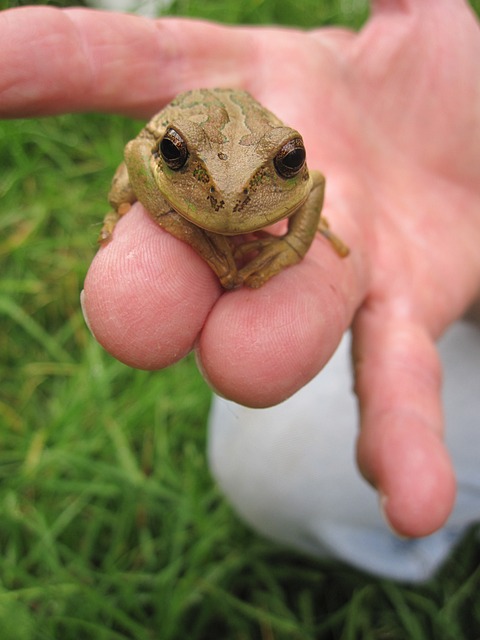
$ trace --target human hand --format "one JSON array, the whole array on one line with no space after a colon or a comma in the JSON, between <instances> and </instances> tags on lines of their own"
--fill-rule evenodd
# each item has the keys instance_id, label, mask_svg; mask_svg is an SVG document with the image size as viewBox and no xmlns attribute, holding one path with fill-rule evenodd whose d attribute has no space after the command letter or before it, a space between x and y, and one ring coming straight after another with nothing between
<instances>
[{"instance_id":1,"label":"human hand","mask_svg":"<svg viewBox=\"0 0 480 640\"><path fill-rule=\"evenodd\" d=\"M149 117L177 93L196 86L237 86L245 88L287 123L303 132L310 165L327 175L326 216L335 231L352 248L350 257L341 261L319 235L304 261L276 276L257 292L245 289L224 293L210 270L190 248L160 230L138 204L118 223L113 241L97 253L85 282L84 306L95 337L116 357L134 366L155 369L169 365L194 348L204 375L220 393L250 406L267 406L287 398L317 373L332 354L345 330L353 323L356 384L362 419L357 458L365 476L379 489L389 523L404 535L426 535L444 523L454 501L454 481L449 459L441 441L442 421L439 364L433 340L470 305L478 291L480 278L479 234L480 88L476 66L480 51L480 31L468 9L460 0L423 2L385 0L374 3L372 18L359 35L332 28L306 33L276 29L232 29L182 20L151 21L129 16L47 8L19 9L0 13L0 40L11 63L0 73L1 114L13 116L96 109Z\"/></svg>"}]
</instances>

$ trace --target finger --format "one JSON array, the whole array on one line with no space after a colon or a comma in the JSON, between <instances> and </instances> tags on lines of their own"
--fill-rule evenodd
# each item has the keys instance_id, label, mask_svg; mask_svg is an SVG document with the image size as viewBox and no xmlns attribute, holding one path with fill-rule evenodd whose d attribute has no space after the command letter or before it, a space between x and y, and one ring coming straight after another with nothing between
<instances>
[{"instance_id":1,"label":"finger","mask_svg":"<svg viewBox=\"0 0 480 640\"><path fill-rule=\"evenodd\" d=\"M85 280L82 304L91 331L104 348L121 361L131 366L146 369L157 369L165 367L184 357L192 348L211 308L220 294L220 286L213 273L204 261L189 247L166 233L155 224L140 205L134 205L116 226L112 240L96 254Z\"/></svg>"},{"instance_id":2,"label":"finger","mask_svg":"<svg viewBox=\"0 0 480 640\"><path fill-rule=\"evenodd\" d=\"M137 16L78 9L61 10L49 7L23 7L0 12L0 59L9 61L0 69L0 117L13 117L51 114L67 111L95 110L112 111L143 117L150 115L179 92L197 86L216 84L238 86L251 48L245 46L247 32L202 22L170 19L157 21Z\"/></svg>"},{"instance_id":3,"label":"finger","mask_svg":"<svg viewBox=\"0 0 480 640\"><path fill-rule=\"evenodd\" d=\"M360 312L354 326L354 357L356 380L356 391L360 402L361 430L358 442L358 462L363 473L378 490L385 516L395 530L404 536L423 536L433 532L443 525L453 506L455 495L455 482L451 462L442 440L443 420L441 405L441 368L435 347L430 337L415 323L406 319L393 319L381 310L365 310Z\"/></svg>"}]
</instances>

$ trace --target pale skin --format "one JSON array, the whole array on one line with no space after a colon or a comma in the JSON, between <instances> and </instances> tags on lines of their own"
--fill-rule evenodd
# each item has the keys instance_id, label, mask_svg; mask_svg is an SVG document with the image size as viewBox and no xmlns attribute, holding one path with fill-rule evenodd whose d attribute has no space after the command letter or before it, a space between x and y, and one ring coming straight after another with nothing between
<instances>
[{"instance_id":1,"label":"pale skin","mask_svg":"<svg viewBox=\"0 0 480 640\"><path fill-rule=\"evenodd\" d=\"M353 359L360 410L358 465L367 479L377 487L388 523L403 536L426 535L438 529L449 515L456 494L450 459L442 441L441 372L434 340L476 300L480 287L480 74L480 28L462 0L381 0L373 3L373 15L360 35L333 28L306 33L273 29L231 29L187 21L155 21L96 12L39 8L8 11L0 13L1 57L12 62L0 70L0 113L6 117L86 110L116 111L148 119L176 94L194 86L240 86L303 134L310 168L319 168L328 177L324 213L352 253L342 261L318 234L304 261L279 273L256 292L243 288L225 294L211 270L191 248L159 228L138 204L117 224L114 240L96 254L85 283L84 307L97 340L116 357L133 366L155 369L166 367L194 348L203 374L221 394L251 406L270 406L293 394L325 365L345 331L352 326L354 340Z\"/></svg>"}]
</instances>

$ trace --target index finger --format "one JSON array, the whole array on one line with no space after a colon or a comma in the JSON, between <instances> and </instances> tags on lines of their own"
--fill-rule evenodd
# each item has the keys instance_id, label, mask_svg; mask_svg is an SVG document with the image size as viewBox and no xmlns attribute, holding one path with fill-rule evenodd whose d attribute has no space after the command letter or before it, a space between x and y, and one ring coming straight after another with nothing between
<instances>
[{"instance_id":1,"label":"index finger","mask_svg":"<svg viewBox=\"0 0 480 640\"><path fill-rule=\"evenodd\" d=\"M179 19L153 20L132 15L81 9L62 9L40 6L11 9L0 13L0 59L9 62L0 68L0 117L24 117L85 110L112 111L138 117L148 116L179 92L216 81L220 84L238 84L242 67L241 60L249 50L244 46L245 32L211 24Z\"/></svg>"}]
</instances>

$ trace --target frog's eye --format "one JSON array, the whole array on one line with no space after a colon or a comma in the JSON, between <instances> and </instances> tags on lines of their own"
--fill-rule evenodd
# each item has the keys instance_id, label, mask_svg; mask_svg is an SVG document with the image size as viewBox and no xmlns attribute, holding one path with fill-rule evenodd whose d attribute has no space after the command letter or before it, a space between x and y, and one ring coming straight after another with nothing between
<instances>
[{"instance_id":1,"label":"frog's eye","mask_svg":"<svg viewBox=\"0 0 480 640\"><path fill-rule=\"evenodd\" d=\"M277 154L274 159L274 165L277 172L282 178L291 178L295 176L301 171L305 164L306 158L306 154L302 138L294 138L286 143Z\"/></svg>"},{"instance_id":2,"label":"frog's eye","mask_svg":"<svg viewBox=\"0 0 480 640\"><path fill-rule=\"evenodd\" d=\"M187 145L185 141L175 129L169 128L166 132L158 147L163 159L169 168L176 171L182 168L185 164L189 155Z\"/></svg>"}]
</instances>

